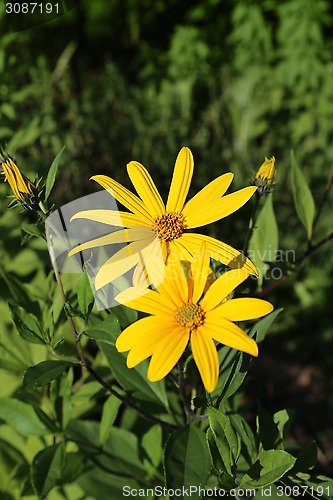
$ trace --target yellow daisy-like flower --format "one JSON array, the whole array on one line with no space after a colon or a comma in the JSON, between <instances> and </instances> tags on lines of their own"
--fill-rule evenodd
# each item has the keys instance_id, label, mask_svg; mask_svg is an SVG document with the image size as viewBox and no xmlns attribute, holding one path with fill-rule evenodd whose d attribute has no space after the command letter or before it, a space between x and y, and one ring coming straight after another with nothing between
<instances>
[{"instance_id":1,"label":"yellow daisy-like flower","mask_svg":"<svg viewBox=\"0 0 333 500\"><path fill-rule=\"evenodd\" d=\"M2 169L2 173L9 184L12 191L16 199L26 208L32 208L32 205L36 205L37 201L37 193L35 185L26 177L21 173L18 167L14 161L9 155L5 155L4 157L0 156L0 166Z\"/></svg>"},{"instance_id":2,"label":"yellow daisy-like flower","mask_svg":"<svg viewBox=\"0 0 333 500\"><path fill-rule=\"evenodd\" d=\"M96 275L95 286L97 290L111 282L135 266L138 275L146 274L146 261L152 255L161 253L164 263L175 258L191 261L194 253L200 249L201 245L205 242L211 257L233 268L244 267L249 274L258 275L255 266L242 253L228 245L211 237L198 234L186 233L187 229L197 228L216 221L229 215L244 205L258 188L250 186L223 197L233 178L233 173L226 173L212 181L185 204L192 177L194 165L192 153L187 147L183 147L177 157L167 202L165 205L149 173L139 162L131 161L127 166L128 174L139 196L135 195L114 180L104 175L93 176L92 178L111 193L114 198L132 212L131 213L112 210L90 210L77 213L72 219L86 219L125 228L80 245L69 252L69 256L87 249L114 243L130 243L112 256L100 269Z\"/></svg>"},{"instance_id":3,"label":"yellow daisy-like flower","mask_svg":"<svg viewBox=\"0 0 333 500\"><path fill-rule=\"evenodd\" d=\"M209 252L201 251L200 257L192 262L187 281L180 262L164 268L165 278L156 290L150 290L143 294L133 287L121 292L115 299L127 306L152 315L139 320L128 327L121 333L116 342L116 349L121 352L130 351L127 357L127 365L130 369L151 356L147 377L151 381L158 381L167 375L179 360L189 341L195 361L207 392L212 392L216 386L219 374L219 364L215 341L255 356L259 355L256 342L232 322L258 318L271 312L274 308L269 302L254 298L238 298L227 300L228 295L249 276L245 269L237 269L228 271L211 284L205 293L207 279L211 271L209 267ZM157 262L153 259L147 264L148 272L156 276L161 270Z\"/></svg>"}]
</instances>

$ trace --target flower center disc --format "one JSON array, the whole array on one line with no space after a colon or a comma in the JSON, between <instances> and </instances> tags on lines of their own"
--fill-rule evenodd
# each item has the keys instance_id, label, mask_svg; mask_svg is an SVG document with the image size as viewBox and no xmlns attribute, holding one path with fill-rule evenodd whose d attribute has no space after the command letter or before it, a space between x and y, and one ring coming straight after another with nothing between
<instances>
[{"instance_id":1,"label":"flower center disc","mask_svg":"<svg viewBox=\"0 0 333 500\"><path fill-rule=\"evenodd\" d=\"M166 242L170 242L180 237L187 226L185 222L185 217L181 213L173 212L168 212L159 217L157 217L154 222L154 229L158 237Z\"/></svg>"},{"instance_id":2,"label":"flower center disc","mask_svg":"<svg viewBox=\"0 0 333 500\"><path fill-rule=\"evenodd\" d=\"M177 321L183 326L188 328L192 330L199 326L203 325L205 317L204 311L200 306L196 304L188 303L178 309L176 316Z\"/></svg>"}]
</instances>

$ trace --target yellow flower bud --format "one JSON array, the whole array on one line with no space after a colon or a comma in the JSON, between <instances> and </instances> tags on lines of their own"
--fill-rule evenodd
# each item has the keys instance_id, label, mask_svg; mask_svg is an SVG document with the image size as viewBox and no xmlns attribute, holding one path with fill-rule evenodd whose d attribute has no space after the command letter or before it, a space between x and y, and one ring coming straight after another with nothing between
<instances>
[{"instance_id":1,"label":"yellow flower bud","mask_svg":"<svg viewBox=\"0 0 333 500\"><path fill-rule=\"evenodd\" d=\"M253 183L254 185L258 186L257 194L260 196L266 196L270 191L271 184L274 182L276 174L275 159L274 156L269 159L265 156L265 160L258 170L256 174L255 179Z\"/></svg>"},{"instance_id":2,"label":"yellow flower bud","mask_svg":"<svg viewBox=\"0 0 333 500\"><path fill-rule=\"evenodd\" d=\"M18 167L12 158L8 155L0 156L0 166L5 179L3 180L7 181L16 199L26 208L32 209L38 205L38 197L37 190L34 184L26 177L21 173Z\"/></svg>"},{"instance_id":3,"label":"yellow flower bud","mask_svg":"<svg viewBox=\"0 0 333 500\"><path fill-rule=\"evenodd\" d=\"M276 174L275 159L274 155L273 157L269 159L266 156L264 162L260 167L256 174L256 179L260 179L265 182L269 184L274 181Z\"/></svg>"}]
</instances>

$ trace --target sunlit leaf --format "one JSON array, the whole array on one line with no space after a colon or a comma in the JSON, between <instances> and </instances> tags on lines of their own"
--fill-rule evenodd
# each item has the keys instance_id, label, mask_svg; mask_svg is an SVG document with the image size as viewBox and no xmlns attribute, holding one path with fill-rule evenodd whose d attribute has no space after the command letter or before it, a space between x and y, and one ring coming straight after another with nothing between
<instances>
[{"instance_id":1,"label":"sunlit leaf","mask_svg":"<svg viewBox=\"0 0 333 500\"><path fill-rule=\"evenodd\" d=\"M291 152L291 184L293 196L296 212L299 218L306 230L308 239L310 239L315 212L315 203L311 192L302 171L298 166L294 153L295 152Z\"/></svg>"},{"instance_id":2,"label":"sunlit leaf","mask_svg":"<svg viewBox=\"0 0 333 500\"><path fill-rule=\"evenodd\" d=\"M56 177L59 165L59 162L65 148L65 146L64 146L57 155L53 161L48 172L46 181L45 196L45 200L46 202L51 192L56 179Z\"/></svg>"},{"instance_id":3,"label":"sunlit leaf","mask_svg":"<svg viewBox=\"0 0 333 500\"><path fill-rule=\"evenodd\" d=\"M263 451L258 459L243 477L240 483L240 487L255 488L259 488L270 485L279 479L294 466L297 459L285 451L281 450L270 450L266 451Z\"/></svg>"}]
</instances>

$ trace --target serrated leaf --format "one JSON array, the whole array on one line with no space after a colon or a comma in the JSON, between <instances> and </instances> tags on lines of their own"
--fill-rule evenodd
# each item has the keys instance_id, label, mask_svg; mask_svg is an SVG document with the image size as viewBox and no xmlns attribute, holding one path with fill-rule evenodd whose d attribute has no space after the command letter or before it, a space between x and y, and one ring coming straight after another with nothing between
<instances>
[{"instance_id":1,"label":"serrated leaf","mask_svg":"<svg viewBox=\"0 0 333 500\"><path fill-rule=\"evenodd\" d=\"M246 488L261 488L272 484L278 480L293 467L297 459L285 451L281 450L269 450L267 451L263 451L258 459L243 477L240 484L240 488L246 486Z\"/></svg>"},{"instance_id":2,"label":"serrated leaf","mask_svg":"<svg viewBox=\"0 0 333 500\"><path fill-rule=\"evenodd\" d=\"M22 308L9 304L10 312L11 310L12 319L15 325L18 332L23 339L31 343L42 344L46 343L43 337L43 332L40 324L37 318L32 314L27 312Z\"/></svg>"},{"instance_id":3,"label":"serrated leaf","mask_svg":"<svg viewBox=\"0 0 333 500\"><path fill-rule=\"evenodd\" d=\"M99 431L99 441L100 445L103 445L109 437L110 431L117 416L119 409L121 405L121 401L112 394L105 402L103 406L101 421Z\"/></svg>"},{"instance_id":4,"label":"serrated leaf","mask_svg":"<svg viewBox=\"0 0 333 500\"><path fill-rule=\"evenodd\" d=\"M57 155L53 161L48 172L46 181L45 196L45 200L46 202L52 190L53 186L55 182L56 176L58 170L59 162L65 148L65 146L63 146L63 147Z\"/></svg>"},{"instance_id":5,"label":"serrated leaf","mask_svg":"<svg viewBox=\"0 0 333 500\"><path fill-rule=\"evenodd\" d=\"M195 486L204 488L206 485L211 466L210 456L203 431L195 427L188 426L171 434L167 442L165 450L164 461L167 488L174 489ZM195 491L191 496L191 498L198 500L202 497Z\"/></svg>"},{"instance_id":6,"label":"serrated leaf","mask_svg":"<svg viewBox=\"0 0 333 500\"><path fill-rule=\"evenodd\" d=\"M24 376L22 387L23 390L31 390L44 385L48 383L56 378L64 372L67 367L71 365L69 362L60 360L59 361L53 360L48 360L40 363L34 366L28 368Z\"/></svg>"},{"instance_id":7,"label":"serrated leaf","mask_svg":"<svg viewBox=\"0 0 333 500\"><path fill-rule=\"evenodd\" d=\"M65 452L63 443L59 443L48 447L39 452L34 458L32 464L31 476L33 485L39 498L44 498L47 494L57 483L61 476L62 469L65 462Z\"/></svg>"},{"instance_id":8,"label":"serrated leaf","mask_svg":"<svg viewBox=\"0 0 333 500\"><path fill-rule=\"evenodd\" d=\"M41 421L38 417L37 414L32 406L15 399L7 397L0 397L0 418L6 422L18 432L24 436L42 436L50 433L50 431Z\"/></svg>"},{"instance_id":9,"label":"serrated leaf","mask_svg":"<svg viewBox=\"0 0 333 500\"><path fill-rule=\"evenodd\" d=\"M115 344L115 340L121 331L120 327L119 322L116 316L112 312L105 320L90 328L83 333L90 338L96 341L101 341L113 345Z\"/></svg>"},{"instance_id":10,"label":"serrated leaf","mask_svg":"<svg viewBox=\"0 0 333 500\"><path fill-rule=\"evenodd\" d=\"M310 239L315 213L315 203L311 192L301 169L299 168L293 151L291 153L291 183L292 191L296 212L305 229L306 229L308 239Z\"/></svg>"}]
</instances>

